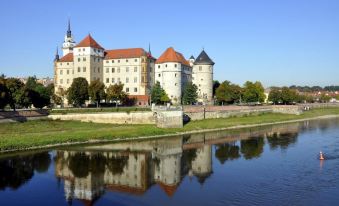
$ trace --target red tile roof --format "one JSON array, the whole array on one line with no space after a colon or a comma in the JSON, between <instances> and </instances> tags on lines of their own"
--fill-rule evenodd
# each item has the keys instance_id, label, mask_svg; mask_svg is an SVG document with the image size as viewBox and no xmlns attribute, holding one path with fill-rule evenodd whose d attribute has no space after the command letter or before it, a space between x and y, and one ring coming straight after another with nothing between
<instances>
[{"instance_id":1,"label":"red tile roof","mask_svg":"<svg viewBox=\"0 0 339 206\"><path fill-rule=\"evenodd\" d=\"M167 185L161 182L157 182L161 189L163 189L164 192L170 197L172 197L176 191L178 187L178 185Z\"/></svg>"},{"instance_id":2,"label":"red tile roof","mask_svg":"<svg viewBox=\"0 0 339 206\"><path fill-rule=\"evenodd\" d=\"M133 58L142 56L147 55L147 53L144 49L140 48L127 48L129 49L124 49L106 50L105 53L105 59L114 59L129 58Z\"/></svg>"},{"instance_id":3,"label":"red tile roof","mask_svg":"<svg viewBox=\"0 0 339 206\"><path fill-rule=\"evenodd\" d=\"M101 49L105 49L99 45L91 36L90 34L88 35L77 45L74 47L89 47Z\"/></svg>"},{"instance_id":4,"label":"red tile roof","mask_svg":"<svg viewBox=\"0 0 339 206\"><path fill-rule=\"evenodd\" d=\"M177 52L171 47L170 47L157 59L156 63L174 62L177 62L185 65L187 66L191 65L189 63L184 57L181 53Z\"/></svg>"},{"instance_id":5,"label":"red tile roof","mask_svg":"<svg viewBox=\"0 0 339 206\"><path fill-rule=\"evenodd\" d=\"M68 53L68 54L59 59L58 62L73 62L73 53Z\"/></svg>"}]
</instances>

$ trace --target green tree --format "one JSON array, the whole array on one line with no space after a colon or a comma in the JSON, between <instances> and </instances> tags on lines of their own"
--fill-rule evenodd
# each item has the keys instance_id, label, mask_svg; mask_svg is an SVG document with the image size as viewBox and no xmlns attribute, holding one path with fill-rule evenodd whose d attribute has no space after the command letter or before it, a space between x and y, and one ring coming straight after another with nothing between
<instances>
[{"instance_id":1,"label":"green tree","mask_svg":"<svg viewBox=\"0 0 339 206\"><path fill-rule=\"evenodd\" d=\"M183 104L187 105L191 105L197 102L197 98L198 96L197 91L198 89L196 85L190 82L188 83L187 83L184 89L183 94L182 100Z\"/></svg>"},{"instance_id":2,"label":"green tree","mask_svg":"<svg viewBox=\"0 0 339 206\"><path fill-rule=\"evenodd\" d=\"M213 98L216 94L216 89L220 86L220 82L217 80L213 80Z\"/></svg>"},{"instance_id":3,"label":"green tree","mask_svg":"<svg viewBox=\"0 0 339 206\"><path fill-rule=\"evenodd\" d=\"M330 96L325 94L326 93L322 93L320 97L319 98L319 102L324 103L326 103L330 101L331 97Z\"/></svg>"},{"instance_id":4,"label":"green tree","mask_svg":"<svg viewBox=\"0 0 339 206\"><path fill-rule=\"evenodd\" d=\"M8 89L6 85L6 80L4 76L0 78L0 109L4 109L5 107L9 102L8 99L9 101L9 93Z\"/></svg>"},{"instance_id":5,"label":"green tree","mask_svg":"<svg viewBox=\"0 0 339 206\"><path fill-rule=\"evenodd\" d=\"M256 81L255 83L248 81L244 84L243 99L246 103L257 102L261 103L264 102L265 99L264 88L260 82Z\"/></svg>"},{"instance_id":6,"label":"green tree","mask_svg":"<svg viewBox=\"0 0 339 206\"><path fill-rule=\"evenodd\" d=\"M220 84L220 85L216 90L216 98L218 103L221 104L233 104L237 102L240 102L242 89L241 87L235 84L233 84L229 81L225 81Z\"/></svg>"},{"instance_id":7,"label":"green tree","mask_svg":"<svg viewBox=\"0 0 339 206\"><path fill-rule=\"evenodd\" d=\"M31 93L31 97L32 103L35 108L42 108L46 106L50 105L50 98L51 100L50 92L46 86L45 88L42 84L38 83L37 83Z\"/></svg>"},{"instance_id":8,"label":"green tree","mask_svg":"<svg viewBox=\"0 0 339 206\"><path fill-rule=\"evenodd\" d=\"M159 104L161 103L161 98L163 91L163 90L160 85L160 82L157 81L155 85L152 87L151 92L151 99L152 103Z\"/></svg>"},{"instance_id":9,"label":"green tree","mask_svg":"<svg viewBox=\"0 0 339 206\"><path fill-rule=\"evenodd\" d=\"M166 103L170 102L170 99L165 91L166 90L162 90L161 99L160 97L161 103Z\"/></svg>"},{"instance_id":10,"label":"green tree","mask_svg":"<svg viewBox=\"0 0 339 206\"><path fill-rule=\"evenodd\" d=\"M8 78L6 81L6 85L8 89L9 93L9 104L11 108L15 111L16 107L16 106L19 102L21 91L21 90L24 86L24 85L19 79L15 78Z\"/></svg>"},{"instance_id":11,"label":"green tree","mask_svg":"<svg viewBox=\"0 0 339 206\"><path fill-rule=\"evenodd\" d=\"M89 98L88 91L88 83L86 79L82 77L77 77L79 78L75 78L72 83L70 88L69 88L67 93L68 93L67 97L69 103L74 105L75 106L80 106L84 104L86 100L90 99Z\"/></svg>"},{"instance_id":12,"label":"green tree","mask_svg":"<svg viewBox=\"0 0 339 206\"><path fill-rule=\"evenodd\" d=\"M22 107L27 108L31 106L32 104L32 99L33 93L32 95L33 91L32 93L33 90L29 89L24 86L24 87L21 88L18 92L17 98L16 100L17 104L21 106Z\"/></svg>"},{"instance_id":13,"label":"green tree","mask_svg":"<svg viewBox=\"0 0 339 206\"><path fill-rule=\"evenodd\" d=\"M107 89L106 91L107 95L107 99L109 100L113 100L116 104L117 107L118 103L119 102L125 105L127 98L127 92L126 94L123 90L124 84L119 83L119 84L110 85Z\"/></svg>"},{"instance_id":14,"label":"green tree","mask_svg":"<svg viewBox=\"0 0 339 206\"><path fill-rule=\"evenodd\" d=\"M97 80L91 81L91 82L88 88L89 98L90 96L91 100L96 102L98 108L100 101L106 97L105 89L105 85L98 79Z\"/></svg>"},{"instance_id":15,"label":"green tree","mask_svg":"<svg viewBox=\"0 0 339 206\"><path fill-rule=\"evenodd\" d=\"M271 90L268 97L268 101L270 101L274 104L277 104L282 103L281 90L278 88L275 88L271 89Z\"/></svg>"},{"instance_id":16,"label":"green tree","mask_svg":"<svg viewBox=\"0 0 339 206\"><path fill-rule=\"evenodd\" d=\"M283 104L292 104L297 102L298 100L298 96L297 92L293 89L289 89L288 87L283 87L281 91L281 100Z\"/></svg>"}]
</instances>

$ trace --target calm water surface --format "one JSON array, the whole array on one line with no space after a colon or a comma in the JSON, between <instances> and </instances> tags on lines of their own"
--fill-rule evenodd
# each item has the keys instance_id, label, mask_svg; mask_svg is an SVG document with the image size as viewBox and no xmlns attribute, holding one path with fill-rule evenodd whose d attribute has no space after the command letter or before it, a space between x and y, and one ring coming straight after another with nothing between
<instances>
[{"instance_id":1,"label":"calm water surface","mask_svg":"<svg viewBox=\"0 0 339 206\"><path fill-rule=\"evenodd\" d=\"M339 119L332 119L289 124L213 133L206 133L168 138L148 141L125 142L113 144L82 146L55 149L51 151L44 151L0 156L0 205L162 205L323 205L339 205ZM328 158L322 162L318 160L318 154L321 149Z\"/></svg>"}]
</instances>

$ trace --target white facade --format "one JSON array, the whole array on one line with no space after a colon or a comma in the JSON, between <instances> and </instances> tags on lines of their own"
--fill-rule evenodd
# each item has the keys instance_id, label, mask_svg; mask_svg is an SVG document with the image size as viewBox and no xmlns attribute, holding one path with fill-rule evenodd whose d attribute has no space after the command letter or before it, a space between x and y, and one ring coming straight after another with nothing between
<instances>
[{"instance_id":1,"label":"white facade","mask_svg":"<svg viewBox=\"0 0 339 206\"><path fill-rule=\"evenodd\" d=\"M196 85L198 88L198 102L206 103L210 103L213 102L213 65L195 65L193 66L192 79L192 83Z\"/></svg>"}]
</instances>

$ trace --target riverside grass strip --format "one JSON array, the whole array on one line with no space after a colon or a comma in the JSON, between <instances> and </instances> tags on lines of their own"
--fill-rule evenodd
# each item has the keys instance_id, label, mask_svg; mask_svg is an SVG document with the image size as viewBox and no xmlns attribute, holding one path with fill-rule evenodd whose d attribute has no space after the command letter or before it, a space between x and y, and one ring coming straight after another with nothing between
<instances>
[{"instance_id":1,"label":"riverside grass strip","mask_svg":"<svg viewBox=\"0 0 339 206\"><path fill-rule=\"evenodd\" d=\"M320 118L328 115L339 116L339 108L325 108L323 109L314 109L299 115L272 113L239 117L235 117L222 119L209 119L198 121L192 121L186 124L183 128L177 129L166 129L158 128L154 125L116 125L110 124L88 123L76 121L42 120L29 121L22 123L4 123L0 125L0 152L12 150L23 150L35 147L41 147L62 144L82 143L92 141L100 141L143 137L163 135L179 134L185 132L195 132L214 129L225 129L250 125L280 123L290 121L296 121L304 119Z\"/></svg>"}]
</instances>

